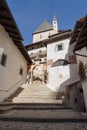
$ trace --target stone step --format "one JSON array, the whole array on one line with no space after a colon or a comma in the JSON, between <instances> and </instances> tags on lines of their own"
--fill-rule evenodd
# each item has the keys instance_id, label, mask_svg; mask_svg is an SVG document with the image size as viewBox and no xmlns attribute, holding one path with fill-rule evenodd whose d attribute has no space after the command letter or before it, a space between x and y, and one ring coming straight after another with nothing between
<instances>
[{"instance_id":1,"label":"stone step","mask_svg":"<svg viewBox=\"0 0 87 130\"><path fill-rule=\"evenodd\" d=\"M6 106L4 107L9 106L17 106L30 107L64 107L66 105L59 103L61 104L55 103L22 103L24 102L20 103L16 103L6 102L4 103L3 101L1 104L0 102L0 107L2 107Z\"/></svg>"},{"instance_id":2,"label":"stone step","mask_svg":"<svg viewBox=\"0 0 87 130\"><path fill-rule=\"evenodd\" d=\"M8 112L14 109L14 106L0 106L0 114L3 114Z\"/></svg>"},{"instance_id":3,"label":"stone step","mask_svg":"<svg viewBox=\"0 0 87 130\"><path fill-rule=\"evenodd\" d=\"M71 109L67 107L60 103L59 104L57 103L32 103L34 104L30 103L1 103L0 106L0 114L4 114L11 111L16 110L24 110L22 111L27 110L64 110Z\"/></svg>"},{"instance_id":4,"label":"stone step","mask_svg":"<svg viewBox=\"0 0 87 130\"><path fill-rule=\"evenodd\" d=\"M76 122L74 123L81 122L87 122L87 117L82 115L80 115L82 114L77 112L70 110L72 109L65 109L65 105L64 108L58 107L58 108L51 106L53 105L49 106L49 104L47 108L46 109L46 105L43 109L43 106L41 110L39 107L37 109L33 109L28 106L28 107L26 106L25 108L25 105L23 110L23 106L14 106L14 111L9 114L0 115L0 120L7 121L17 121L22 122L20 121L27 122L58 122L56 123L61 122ZM50 109L47 109L48 107ZM53 108L55 109L52 109Z\"/></svg>"},{"instance_id":5,"label":"stone step","mask_svg":"<svg viewBox=\"0 0 87 130\"><path fill-rule=\"evenodd\" d=\"M18 98L14 98L13 101L14 103L18 103L16 102L20 103L24 102L22 103L59 103L60 104L61 103L62 105L62 100L61 99L59 100L54 100L43 98L41 99L37 98L37 100L34 96L34 98L29 98L25 97L21 98L23 97L16 97Z\"/></svg>"},{"instance_id":6,"label":"stone step","mask_svg":"<svg viewBox=\"0 0 87 130\"><path fill-rule=\"evenodd\" d=\"M18 96L13 98L12 101L14 103L18 103L16 102L20 103L24 102L25 103L29 103L27 102L32 103L42 103L40 102L45 103L62 103L61 96L61 94L59 94L56 92L51 91L46 85L47 84L42 83L42 84L35 83L37 84L27 84L23 85L23 90Z\"/></svg>"},{"instance_id":7,"label":"stone step","mask_svg":"<svg viewBox=\"0 0 87 130\"><path fill-rule=\"evenodd\" d=\"M61 119L51 118L52 119L48 118L32 118L26 117L28 118L24 117L17 117L3 116L5 117L1 116L0 117L0 121L9 121L13 122L11 121L20 122L37 122L48 123L46 122L50 123L87 123L87 119L82 119L76 118L78 119L70 118L72 119L65 118ZM67 124L67 125L68 125L69 124ZM16 129L15 128L15 130L16 130Z\"/></svg>"},{"instance_id":8,"label":"stone step","mask_svg":"<svg viewBox=\"0 0 87 130\"><path fill-rule=\"evenodd\" d=\"M58 96L54 94L50 95L46 94L47 95L39 94L34 94L36 95L28 94L21 94L17 97L43 97L41 98L49 97L47 98L52 97L59 97L60 98L62 96Z\"/></svg>"}]
</instances>

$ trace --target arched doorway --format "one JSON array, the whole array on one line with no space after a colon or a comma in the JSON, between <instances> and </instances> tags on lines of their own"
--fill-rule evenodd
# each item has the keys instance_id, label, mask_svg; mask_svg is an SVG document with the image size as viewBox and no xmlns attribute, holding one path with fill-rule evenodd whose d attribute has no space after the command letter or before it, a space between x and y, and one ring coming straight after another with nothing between
<instances>
[{"instance_id":1,"label":"arched doorway","mask_svg":"<svg viewBox=\"0 0 87 130\"><path fill-rule=\"evenodd\" d=\"M44 76L44 73L41 66L39 65L38 65L34 67L32 72L33 74L33 82L36 81L41 81L41 83L44 79L43 80Z\"/></svg>"}]
</instances>

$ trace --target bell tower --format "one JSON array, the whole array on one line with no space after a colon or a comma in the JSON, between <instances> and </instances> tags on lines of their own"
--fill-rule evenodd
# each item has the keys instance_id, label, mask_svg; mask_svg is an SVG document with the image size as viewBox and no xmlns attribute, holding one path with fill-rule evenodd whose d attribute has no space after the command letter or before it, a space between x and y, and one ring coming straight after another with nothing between
<instances>
[{"instance_id":1,"label":"bell tower","mask_svg":"<svg viewBox=\"0 0 87 130\"><path fill-rule=\"evenodd\" d=\"M55 16L54 15L53 22L53 30L59 31L58 30L57 20Z\"/></svg>"}]
</instances>

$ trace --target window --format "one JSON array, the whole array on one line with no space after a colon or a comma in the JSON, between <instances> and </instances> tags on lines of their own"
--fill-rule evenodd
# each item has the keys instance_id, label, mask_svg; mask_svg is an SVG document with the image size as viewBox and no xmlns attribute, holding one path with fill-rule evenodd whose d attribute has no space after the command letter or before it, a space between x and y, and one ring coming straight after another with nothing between
<instances>
[{"instance_id":1,"label":"window","mask_svg":"<svg viewBox=\"0 0 87 130\"><path fill-rule=\"evenodd\" d=\"M63 50L63 44L57 44L54 50L55 51L57 51L55 52L59 51Z\"/></svg>"},{"instance_id":2,"label":"window","mask_svg":"<svg viewBox=\"0 0 87 130\"><path fill-rule=\"evenodd\" d=\"M81 88L79 88L80 93L83 93L83 89Z\"/></svg>"},{"instance_id":3,"label":"window","mask_svg":"<svg viewBox=\"0 0 87 130\"><path fill-rule=\"evenodd\" d=\"M77 98L74 98L74 102L77 103Z\"/></svg>"},{"instance_id":4,"label":"window","mask_svg":"<svg viewBox=\"0 0 87 130\"><path fill-rule=\"evenodd\" d=\"M41 44L40 47L43 47L45 45Z\"/></svg>"},{"instance_id":5,"label":"window","mask_svg":"<svg viewBox=\"0 0 87 130\"><path fill-rule=\"evenodd\" d=\"M7 57L8 56L3 53L2 56L1 61L1 65L6 66Z\"/></svg>"},{"instance_id":6,"label":"window","mask_svg":"<svg viewBox=\"0 0 87 130\"><path fill-rule=\"evenodd\" d=\"M57 50L59 51L63 50L62 44L57 46Z\"/></svg>"},{"instance_id":7,"label":"window","mask_svg":"<svg viewBox=\"0 0 87 130\"><path fill-rule=\"evenodd\" d=\"M56 21L53 23L56 24Z\"/></svg>"},{"instance_id":8,"label":"window","mask_svg":"<svg viewBox=\"0 0 87 130\"><path fill-rule=\"evenodd\" d=\"M44 61L47 61L47 58L45 58Z\"/></svg>"},{"instance_id":9,"label":"window","mask_svg":"<svg viewBox=\"0 0 87 130\"><path fill-rule=\"evenodd\" d=\"M40 39L42 39L42 34L40 34Z\"/></svg>"},{"instance_id":10,"label":"window","mask_svg":"<svg viewBox=\"0 0 87 130\"><path fill-rule=\"evenodd\" d=\"M30 54L33 55L33 53Z\"/></svg>"},{"instance_id":11,"label":"window","mask_svg":"<svg viewBox=\"0 0 87 130\"><path fill-rule=\"evenodd\" d=\"M23 69L21 67L20 70L19 74L22 75L23 75Z\"/></svg>"}]
</instances>

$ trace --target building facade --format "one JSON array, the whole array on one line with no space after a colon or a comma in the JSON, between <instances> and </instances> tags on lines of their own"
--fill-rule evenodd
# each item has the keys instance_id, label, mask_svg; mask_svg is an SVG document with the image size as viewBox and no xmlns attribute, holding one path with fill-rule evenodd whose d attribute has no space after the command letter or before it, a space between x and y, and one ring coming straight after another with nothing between
<instances>
[{"instance_id":1,"label":"building facade","mask_svg":"<svg viewBox=\"0 0 87 130\"><path fill-rule=\"evenodd\" d=\"M39 28L34 32L37 32L32 35L34 35L33 39L33 43L26 46L26 48L33 62L34 63L30 66L29 67L29 74L30 72L32 82L33 82L38 79L40 79L44 82L45 80L48 88L49 87L52 91L56 92L65 93L66 89L66 87L74 82L77 82L79 79L77 72L77 62L76 57L73 52L73 46L70 46L70 41L72 33L72 31L70 30L58 30L57 21L57 20L55 17L53 20L53 26L51 25L46 22L42 23ZM53 33L51 32L49 31L53 31ZM43 36L46 35L46 37ZM43 34L42 36L40 35ZM55 27L54 25L55 23ZM49 36L49 32L50 34ZM37 35L38 33L38 37ZM36 36L36 40L35 38Z\"/></svg>"},{"instance_id":2,"label":"building facade","mask_svg":"<svg viewBox=\"0 0 87 130\"><path fill-rule=\"evenodd\" d=\"M25 82L27 71L27 64L31 64L31 59L30 61L29 55L28 55L26 50L22 43L22 37L19 31L17 26L14 21L13 17L5 0L2 0L0 3L0 102L4 100L6 98L13 94L18 88L19 86ZM4 7L4 12L3 10Z\"/></svg>"},{"instance_id":3,"label":"building facade","mask_svg":"<svg viewBox=\"0 0 87 130\"><path fill-rule=\"evenodd\" d=\"M30 56L33 62L32 66L29 66L29 71L31 79L31 83L32 82L37 79L44 81L46 81L47 65L47 41L51 35L58 33L58 29L56 16L55 18L54 16L52 26L49 22L45 21L39 26L33 34L33 43L26 46L28 53Z\"/></svg>"},{"instance_id":4,"label":"building facade","mask_svg":"<svg viewBox=\"0 0 87 130\"><path fill-rule=\"evenodd\" d=\"M83 17L79 19L78 20L76 23L73 33L70 43L70 44L74 46L73 51L74 55L75 54L77 58L77 68L79 79L79 83L78 81L77 85L73 85L72 89L71 89L73 94L71 95L70 93L70 99L72 95L72 97L73 97L71 101L71 104L75 107L77 107L80 111L84 111L86 110L87 112L87 34L86 36L87 32L87 16ZM74 91L76 91L76 95L74 95ZM70 88L69 89L70 91Z\"/></svg>"}]
</instances>

